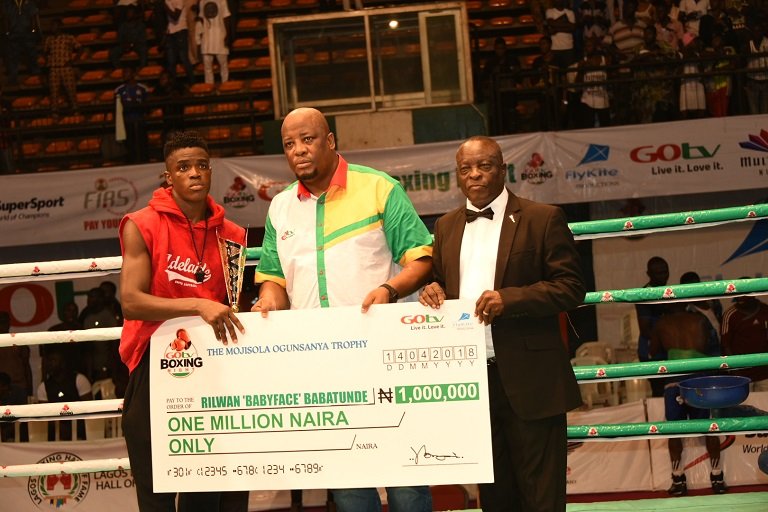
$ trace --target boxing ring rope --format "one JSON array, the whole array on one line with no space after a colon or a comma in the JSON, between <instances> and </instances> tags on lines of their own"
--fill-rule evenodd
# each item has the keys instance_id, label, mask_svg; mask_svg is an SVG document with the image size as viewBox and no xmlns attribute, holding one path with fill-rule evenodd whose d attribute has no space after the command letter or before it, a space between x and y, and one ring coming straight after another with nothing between
<instances>
[{"instance_id":1,"label":"boxing ring rope","mask_svg":"<svg viewBox=\"0 0 768 512\"><path fill-rule=\"evenodd\" d=\"M746 206L621 218L569 223L570 228L576 240L583 240L610 237L621 237L647 234L662 231L710 227L733 222L757 220L768 217L768 204L757 204ZM71 277L81 277L81 273L96 276L119 272L122 262L122 257L108 257L21 263L0 265L0 284L25 281L31 278L39 280L61 279ZM261 247L247 248L248 264L254 264L261 256Z\"/></svg>"},{"instance_id":2,"label":"boxing ring rope","mask_svg":"<svg viewBox=\"0 0 768 512\"><path fill-rule=\"evenodd\" d=\"M583 222L568 224L577 240L645 234L661 231L708 227L727 223L768 217L768 203L740 207ZM647 423L579 425L568 426L568 438L583 441L620 441L624 438L643 439L760 432L768 431L768 415L736 418L724 418ZM616 302L636 303L671 302L687 300L768 294L768 277L717 281L682 285L587 292L583 305L592 305ZM574 367L576 377L579 382L625 380L639 377L656 378L707 370L729 369L768 365L768 353L733 356ZM33 280L46 280L105 275L119 271L123 259L119 257L100 258L0 265L0 284ZM3 406L0 410L0 422L65 420L119 416L122 412L122 399L79 402L69 404L55 403ZM90 473L131 468L127 458L0 466L0 477L24 477L71 473ZM0 346L115 340L120 337L121 327L72 331L0 334ZM261 256L261 247L246 249L250 265Z\"/></svg>"}]
</instances>

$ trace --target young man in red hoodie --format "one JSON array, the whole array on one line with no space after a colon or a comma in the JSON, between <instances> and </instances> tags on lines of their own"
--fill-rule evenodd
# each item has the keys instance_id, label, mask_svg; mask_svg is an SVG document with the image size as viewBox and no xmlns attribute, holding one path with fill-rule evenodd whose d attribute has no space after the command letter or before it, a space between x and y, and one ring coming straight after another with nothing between
<instances>
[{"instance_id":1,"label":"young man in red hoodie","mask_svg":"<svg viewBox=\"0 0 768 512\"><path fill-rule=\"evenodd\" d=\"M148 346L151 335L163 321L177 317L198 315L213 328L216 338L224 344L237 342L237 331L244 332L243 327L230 306L226 304L227 294L217 241L217 232L224 238L245 244L245 230L224 218L224 210L209 194L212 171L206 141L195 132L181 132L171 135L164 148L166 188L156 189L148 206L125 216L120 224L120 237L123 260L120 282L121 296L125 320L120 343L120 356L131 372L124 400L123 427L140 510L146 512L175 510L176 493L153 493L152 479L149 386L150 371ZM179 511L222 511L221 493L182 493L179 497ZM229 510L246 510L248 493L229 493L226 500L239 502Z\"/></svg>"}]
</instances>

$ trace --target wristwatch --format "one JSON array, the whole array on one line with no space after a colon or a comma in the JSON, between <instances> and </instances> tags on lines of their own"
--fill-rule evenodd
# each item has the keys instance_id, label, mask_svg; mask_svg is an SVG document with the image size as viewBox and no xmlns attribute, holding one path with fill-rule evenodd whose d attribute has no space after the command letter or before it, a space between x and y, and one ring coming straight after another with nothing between
<instances>
[{"instance_id":1,"label":"wristwatch","mask_svg":"<svg viewBox=\"0 0 768 512\"><path fill-rule=\"evenodd\" d=\"M389 302L392 303L397 302L397 301L400 297L399 292L393 287L387 283L382 283L379 287L385 288L389 293Z\"/></svg>"}]
</instances>

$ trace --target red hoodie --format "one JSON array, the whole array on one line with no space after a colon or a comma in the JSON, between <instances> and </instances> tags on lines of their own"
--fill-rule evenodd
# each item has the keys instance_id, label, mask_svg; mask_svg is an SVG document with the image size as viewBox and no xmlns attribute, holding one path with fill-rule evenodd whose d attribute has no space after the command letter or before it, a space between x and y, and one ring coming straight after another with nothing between
<instances>
[{"instance_id":1,"label":"red hoodie","mask_svg":"<svg viewBox=\"0 0 768 512\"><path fill-rule=\"evenodd\" d=\"M245 230L224 218L225 210L208 195L207 204L210 215L208 219L208 232L203 255L203 270L205 274L203 283L197 283L195 277L198 261L190 234L188 222L171 195L171 188L155 190L148 206L124 217L119 228L121 250L124 257L123 229L128 219L132 220L138 228L150 254L152 269L152 277L149 293L155 296L170 298L205 298L225 303L227 298L222 265L217 242L217 230L220 237L245 244ZM136 368L148 346L150 337L163 321L125 320L119 348L121 358L131 372ZM202 237L200 231L205 231L205 220L193 225L199 250Z\"/></svg>"}]
</instances>

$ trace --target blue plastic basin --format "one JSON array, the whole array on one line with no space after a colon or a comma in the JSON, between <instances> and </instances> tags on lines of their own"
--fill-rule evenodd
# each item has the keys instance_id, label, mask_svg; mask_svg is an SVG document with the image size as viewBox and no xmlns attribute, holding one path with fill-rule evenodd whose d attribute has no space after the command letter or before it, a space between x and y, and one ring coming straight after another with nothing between
<instances>
[{"instance_id":1,"label":"blue plastic basin","mask_svg":"<svg viewBox=\"0 0 768 512\"><path fill-rule=\"evenodd\" d=\"M743 402L749 394L750 379L746 377L722 375L724 376L706 376L687 379L679 383L680 393L683 399L688 405L699 408L708 409L722 408L735 406Z\"/></svg>"}]
</instances>

